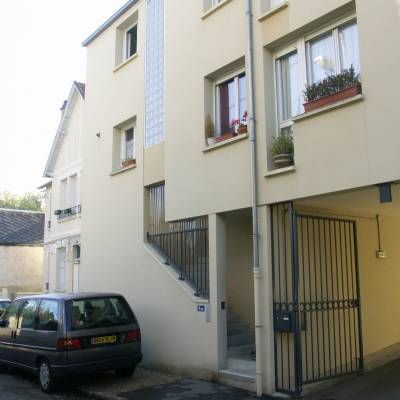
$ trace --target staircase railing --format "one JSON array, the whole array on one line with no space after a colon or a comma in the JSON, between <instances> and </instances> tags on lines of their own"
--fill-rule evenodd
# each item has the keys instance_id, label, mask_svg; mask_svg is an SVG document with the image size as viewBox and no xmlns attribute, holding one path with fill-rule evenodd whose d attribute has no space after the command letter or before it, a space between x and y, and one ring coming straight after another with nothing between
<instances>
[{"instance_id":1,"label":"staircase railing","mask_svg":"<svg viewBox=\"0 0 400 400\"><path fill-rule=\"evenodd\" d=\"M165 259L165 263L175 268L180 274L180 279L188 282L195 290L195 296L208 298L209 294L209 280L208 257L208 226L202 226L186 229L167 230L167 232L147 233L148 241L155 246Z\"/></svg>"}]
</instances>

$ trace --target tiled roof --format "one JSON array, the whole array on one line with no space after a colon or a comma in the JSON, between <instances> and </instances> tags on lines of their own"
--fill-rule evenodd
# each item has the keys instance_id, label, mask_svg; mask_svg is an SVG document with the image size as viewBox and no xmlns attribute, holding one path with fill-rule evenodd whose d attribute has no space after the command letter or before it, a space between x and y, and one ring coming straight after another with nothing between
<instances>
[{"instance_id":1,"label":"tiled roof","mask_svg":"<svg viewBox=\"0 0 400 400\"><path fill-rule=\"evenodd\" d=\"M0 209L0 245L39 245L43 244L44 230L44 213L18 210Z\"/></svg>"}]
</instances>

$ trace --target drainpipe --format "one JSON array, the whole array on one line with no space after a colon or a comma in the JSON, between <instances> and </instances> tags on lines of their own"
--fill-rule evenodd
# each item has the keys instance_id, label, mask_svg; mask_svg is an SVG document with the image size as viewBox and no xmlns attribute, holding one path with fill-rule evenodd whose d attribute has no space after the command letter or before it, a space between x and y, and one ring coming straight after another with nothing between
<instances>
[{"instance_id":1,"label":"drainpipe","mask_svg":"<svg viewBox=\"0 0 400 400\"><path fill-rule=\"evenodd\" d=\"M256 388L257 396L262 396L262 386L263 380L261 347L262 337L262 319L260 299L261 289L261 281L262 277L259 260L259 236L257 196L258 191L257 178L257 160L256 137L255 102L254 91L254 71L253 48L253 25L252 0L247 0L247 44L248 81L249 95L248 97L249 101L248 106L251 159L252 205L252 220L253 230L252 234L253 242L253 264L254 286L255 308L255 332L256 354Z\"/></svg>"}]
</instances>

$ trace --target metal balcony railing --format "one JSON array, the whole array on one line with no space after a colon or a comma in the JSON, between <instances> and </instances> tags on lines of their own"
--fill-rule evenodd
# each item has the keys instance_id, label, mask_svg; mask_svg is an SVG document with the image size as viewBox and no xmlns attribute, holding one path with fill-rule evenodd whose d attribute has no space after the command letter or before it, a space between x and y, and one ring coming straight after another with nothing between
<instances>
[{"instance_id":1,"label":"metal balcony railing","mask_svg":"<svg viewBox=\"0 0 400 400\"><path fill-rule=\"evenodd\" d=\"M58 220L59 220L73 216L81 213L81 206L79 203L79 205L72 207L60 210L55 210L54 214L56 215L57 219Z\"/></svg>"}]
</instances>

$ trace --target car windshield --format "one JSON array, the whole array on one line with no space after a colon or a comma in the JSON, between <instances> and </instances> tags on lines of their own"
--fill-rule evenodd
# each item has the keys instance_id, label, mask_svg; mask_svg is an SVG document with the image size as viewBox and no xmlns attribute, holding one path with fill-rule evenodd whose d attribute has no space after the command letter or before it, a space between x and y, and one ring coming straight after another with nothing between
<instances>
[{"instance_id":1,"label":"car windshield","mask_svg":"<svg viewBox=\"0 0 400 400\"><path fill-rule=\"evenodd\" d=\"M130 324L136 322L133 314L124 299L120 297L106 297L102 298L91 298L75 300L70 301L71 319L71 330L79 330Z\"/></svg>"}]
</instances>

